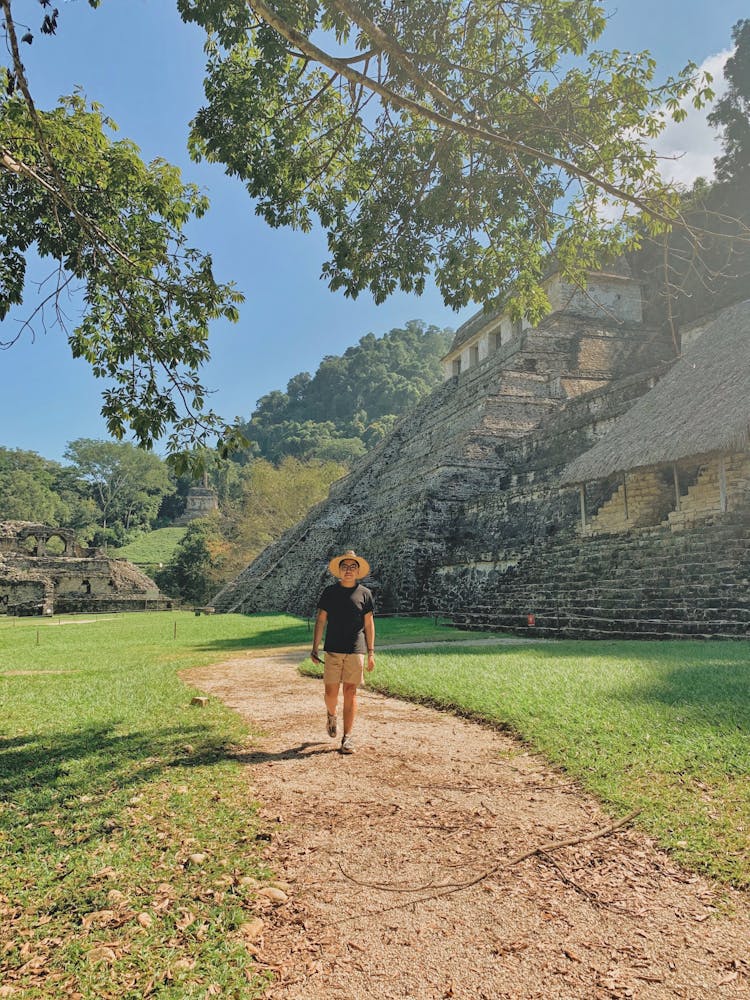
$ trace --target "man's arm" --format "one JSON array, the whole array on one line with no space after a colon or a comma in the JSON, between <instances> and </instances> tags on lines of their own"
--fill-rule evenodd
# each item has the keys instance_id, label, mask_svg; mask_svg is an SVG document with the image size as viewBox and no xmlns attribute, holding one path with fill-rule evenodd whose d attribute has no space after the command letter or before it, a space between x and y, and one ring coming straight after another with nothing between
<instances>
[{"instance_id":1,"label":"man's arm","mask_svg":"<svg viewBox=\"0 0 750 1000\"><path fill-rule=\"evenodd\" d=\"M367 612L364 617L364 630L367 646L367 671L373 671L375 664L375 655L374 651L375 645L375 631L374 616L372 612Z\"/></svg>"},{"instance_id":2,"label":"man's arm","mask_svg":"<svg viewBox=\"0 0 750 1000\"><path fill-rule=\"evenodd\" d=\"M311 657L312 661L317 663L321 662L318 654L318 650L328 616L327 612L322 609L318 609L314 627Z\"/></svg>"}]
</instances>

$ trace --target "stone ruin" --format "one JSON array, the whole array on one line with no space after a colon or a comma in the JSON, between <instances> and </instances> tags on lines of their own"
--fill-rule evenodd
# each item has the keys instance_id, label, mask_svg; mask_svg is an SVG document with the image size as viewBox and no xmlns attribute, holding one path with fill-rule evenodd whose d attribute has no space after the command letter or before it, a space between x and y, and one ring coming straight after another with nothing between
<instances>
[{"instance_id":1,"label":"stone ruin","mask_svg":"<svg viewBox=\"0 0 750 1000\"><path fill-rule=\"evenodd\" d=\"M672 332L642 313L641 287L623 262L609 273L592 274L586 291L570 287L552 274L546 285L554 310L535 327L513 321L509 310L481 311L460 328L445 360L445 383L399 422L389 436L331 488L329 497L267 549L211 601L219 612L283 611L311 616L332 555L351 547L364 553L374 569L370 578L378 613L437 613L462 626L543 636L601 637L746 636L750 622L750 473L747 448L750 412L750 302L736 304L681 329L684 357L676 363ZM616 448L605 443L624 421L626 425Z\"/></svg>"},{"instance_id":2,"label":"stone ruin","mask_svg":"<svg viewBox=\"0 0 750 1000\"><path fill-rule=\"evenodd\" d=\"M0 521L0 614L15 615L49 615L57 613L131 611L140 610L163 610L171 607L171 602L160 593L155 583L127 561L109 559L101 549L85 548L77 545L73 531L30 522Z\"/></svg>"},{"instance_id":3,"label":"stone ruin","mask_svg":"<svg viewBox=\"0 0 750 1000\"><path fill-rule=\"evenodd\" d=\"M219 508L218 495L216 491L208 485L208 475L204 474L202 485L194 485L190 487L186 499L186 506L183 514L172 522L176 526L185 526L197 519L207 517L217 512Z\"/></svg>"}]
</instances>

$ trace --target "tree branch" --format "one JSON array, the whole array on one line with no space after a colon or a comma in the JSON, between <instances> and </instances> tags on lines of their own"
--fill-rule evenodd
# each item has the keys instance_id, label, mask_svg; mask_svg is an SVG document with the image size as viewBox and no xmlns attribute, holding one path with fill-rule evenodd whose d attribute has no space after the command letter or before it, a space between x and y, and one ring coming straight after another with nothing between
<instances>
[{"instance_id":1,"label":"tree branch","mask_svg":"<svg viewBox=\"0 0 750 1000\"><path fill-rule=\"evenodd\" d=\"M279 34L296 47L309 59L327 66L352 82L375 92L387 103L453 131L488 143L511 153L521 154L561 168L571 175L585 180L620 201L631 204L662 224L670 226L677 220L674 215L575 164L571 161L510 138L491 129L446 116L424 104L404 96L352 68L347 61L337 58L320 48L276 13L261 0L245 0L255 13ZM422 78L421 86L427 92L433 92L430 83Z\"/></svg>"},{"instance_id":2,"label":"tree branch","mask_svg":"<svg viewBox=\"0 0 750 1000\"><path fill-rule=\"evenodd\" d=\"M369 916L416 903L431 900L473 887L502 870L506 870L536 855L548 855L565 847L589 842L606 837L628 825L640 814L641 809L636 809L617 822L601 830L557 841L553 841L541 844L495 865L469 880L463 882L432 884L408 887L379 883L371 883L356 879L339 864L339 868L346 879L361 887L399 893L416 893L431 890L427 895L376 911L371 911L362 915ZM356 918L350 916L334 923Z\"/></svg>"},{"instance_id":3,"label":"tree branch","mask_svg":"<svg viewBox=\"0 0 750 1000\"><path fill-rule=\"evenodd\" d=\"M20 54L11 8L11 0L0 0L6 25L16 78L28 110L33 130L42 154L57 185L52 185L43 181L37 173L25 165L19 165L24 172L42 186L57 199L62 202L92 239L94 248L99 240L130 267L137 268L136 263L91 220L78 210L75 201L58 169L46 140L39 116L29 88ZM3 150L3 162L7 169L15 169L5 161L9 154Z\"/></svg>"}]
</instances>

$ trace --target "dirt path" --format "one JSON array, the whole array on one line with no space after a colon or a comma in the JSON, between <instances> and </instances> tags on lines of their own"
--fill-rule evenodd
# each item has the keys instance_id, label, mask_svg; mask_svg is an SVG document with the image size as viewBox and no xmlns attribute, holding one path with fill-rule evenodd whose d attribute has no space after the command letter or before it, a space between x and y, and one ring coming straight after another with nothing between
<instances>
[{"instance_id":1,"label":"dirt path","mask_svg":"<svg viewBox=\"0 0 750 1000\"><path fill-rule=\"evenodd\" d=\"M261 800L271 836L266 855L289 899L278 904L264 900L264 931L257 944L258 960L277 968L272 1000L443 1000L490 1000L634 998L750 998L750 910L746 896L724 890L685 872L631 827L498 869L472 886L433 899L434 888L411 893L393 890L467 882L537 845L607 830L614 820L571 781L503 734L447 714L361 691L356 755L342 757L325 734L321 682L298 676L299 651L273 655L247 656L190 672L188 680L231 706L266 733L247 758L247 777L253 796Z\"/></svg>"}]
</instances>

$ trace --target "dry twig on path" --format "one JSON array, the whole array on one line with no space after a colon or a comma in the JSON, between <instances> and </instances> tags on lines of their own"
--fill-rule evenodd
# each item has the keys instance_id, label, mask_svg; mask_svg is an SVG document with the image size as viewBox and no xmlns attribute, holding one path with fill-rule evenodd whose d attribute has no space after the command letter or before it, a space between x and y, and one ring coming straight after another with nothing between
<instances>
[{"instance_id":1,"label":"dry twig on path","mask_svg":"<svg viewBox=\"0 0 750 1000\"><path fill-rule=\"evenodd\" d=\"M414 893L431 891L426 895L361 915L371 916L379 913L383 913L406 906L439 898L470 888L489 878L500 871L510 868L536 855L548 855L563 848L604 838L628 825L642 811L638 808L617 822L604 829L561 840L544 843L512 857L487 869L472 879L458 883L428 884L408 887L382 883L370 883L358 879L346 871L339 862L339 868L346 879L361 887L399 893ZM355 918L348 916L334 922L339 923Z\"/></svg>"}]
</instances>

